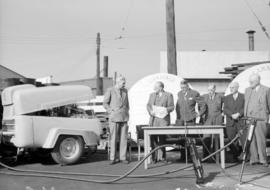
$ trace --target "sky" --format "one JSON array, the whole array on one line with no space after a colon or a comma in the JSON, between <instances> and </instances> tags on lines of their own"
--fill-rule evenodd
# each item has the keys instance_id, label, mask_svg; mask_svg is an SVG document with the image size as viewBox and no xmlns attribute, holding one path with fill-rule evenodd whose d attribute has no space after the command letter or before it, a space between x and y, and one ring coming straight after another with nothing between
<instances>
[{"instance_id":1,"label":"sky","mask_svg":"<svg viewBox=\"0 0 270 190\"><path fill-rule=\"evenodd\" d=\"M27 77L37 78L52 75L55 82L67 81L94 77L96 69L96 33L101 32L101 69L104 55L109 56L109 75L113 76L114 71L125 76L129 87L142 77L154 73L159 72L160 52L166 50L166 39L165 0L22 0L0 0L0 64L10 68ZM175 14L177 47L177 51L243 51L248 50L247 30L256 30L255 39L255 50L265 50L270 51L270 41L262 31L255 17L250 10L248 5L252 8L270 34L270 9L269 0L175 0Z\"/></svg>"}]
</instances>

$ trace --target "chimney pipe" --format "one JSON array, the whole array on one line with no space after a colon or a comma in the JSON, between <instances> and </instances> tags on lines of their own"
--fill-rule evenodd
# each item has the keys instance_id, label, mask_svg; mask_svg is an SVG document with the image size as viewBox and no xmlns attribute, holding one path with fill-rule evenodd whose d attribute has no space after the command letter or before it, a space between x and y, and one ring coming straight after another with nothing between
<instances>
[{"instance_id":1,"label":"chimney pipe","mask_svg":"<svg viewBox=\"0 0 270 190\"><path fill-rule=\"evenodd\" d=\"M104 56L103 69L103 75L106 79L108 76L108 58L109 60L108 56Z\"/></svg>"},{"instance_id":2,"label":"chimney pipe","mask_svg":"<svg viewBox=\"0 0 270 190\"><path fill-rule=\"evenodd\" d=\"M248 34L249 42L249 51L254 51L254 33L257 31L250 30L246 32Z\"/></svg>"},{"instance_id":3,"label":"chimney pipe","mask_svg":"<svg viewBox=\"0 0 270 190\"><path fill-rule=\"evenodd\" d=\"M100 33L97 33L96 43L97 45L96 54L97 60L96 65L97 63L96 68L96 95L102 95L103 93L103 81L101 77L100 76L100 46L101 42Z\"/></svg>"}]
</instances>

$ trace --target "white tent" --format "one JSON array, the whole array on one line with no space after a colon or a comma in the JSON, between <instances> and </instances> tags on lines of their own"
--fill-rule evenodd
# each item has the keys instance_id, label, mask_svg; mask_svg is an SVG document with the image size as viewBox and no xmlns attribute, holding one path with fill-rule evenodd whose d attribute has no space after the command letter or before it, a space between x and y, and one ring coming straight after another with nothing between
<instances>
[{"instance_id":1,"label":"white tent","mask_svg":"<svg viewBox=\"0 0 270 190\"><path fill-rule=\"evenodd\" d=\"M261 83L266 86L269 87L270 87L270 63L266 63L268 64L262 64L254 66L240 73L232 82L237 82L240 84L239 91L239 92L244 93L246 88L249 87L249 77L252 73L256 73L260 75L261 77ZM227 87L225 95L226 95L230 94L230 90L229 87Z\"/></svg>"},{"instance_id":2,"label":"white tent","mask_svg":"<svg viewBox=\"0 0 270 190\"><path fill-rule=\"evenodd\" d=\"M137 82L130 88L129 93L130 111L129 130L131 134L132 139L136 139L136 125L148 125L149 123L149 115L146 108L150 93L154 92L153 91L154 85L157 81L161 81L164 83L165 87L165 91L167 91L173 94L175 103L177 100L177 94L180 89L180 81L184 79L178 76L165 73L157 73L159 74L155 74L147 76L143 78ZM176 115L175 111L171 113L171 122L175 124Z\"/></svg>"}]
</instances>

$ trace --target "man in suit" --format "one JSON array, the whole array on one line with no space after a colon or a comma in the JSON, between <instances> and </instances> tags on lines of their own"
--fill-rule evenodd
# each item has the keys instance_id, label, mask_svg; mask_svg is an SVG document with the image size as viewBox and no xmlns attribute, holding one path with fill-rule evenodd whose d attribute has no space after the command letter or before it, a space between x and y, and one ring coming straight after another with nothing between
<instances>
[{"instance_id":1,"label":"man in suit","mask_svg":"<svg viewBox=\"0 0 270 190\"><path fill-rule=\"evenodd\" d=\"M113 87L108 89L104 97L103 105L109 114L109 119L110 141L110 160L111 160L110 164L115 164L119 162L120 160L120 162L128 164L128 162L126 158L127 147L128 127L127 122L129 118L129 103L127 90L125 89L125 85L126 81L124 77L120 76L122 77L117 78L116 83L117 84ZM120 133L120 137L119 160L116 156L116 151L117 139L119 139L119 131Z\"/></svg>"},{"instance_id":2,"label":"man in suit","mask_svg":"<svg viewBox=\"0 0 270 190\"><path fill-rule=\"evenodd\" d=\"M196 117L200 117L204 113L206 109L205 105L201 100L200 95L197 91L190 89L189 85L187 81L183 80L180 84L181 91L178 92L178 99L176 105L176 112L177 116L176 121L176 125L182 126L187 125L185 126L191 125L195 125ZM195 108L197 103L199 108L199 113L197 113Z\"/></svg>"},{"instance_id":3,"label":"man in suit","mask_svg":"<svg viewBox=\"0 0 270 190\"><path fill-rule=\"evenodd\" d=\"M255 129L253 138L250 147L250 164L252 165L257 164L261 164L266 167L268 167L266 149L266 143L267 123L269 122L270 94L269 88L260 84L260 75L256 74L252 74L249 78L250 87L247 88L245 92L245 102L244 115L248 117L252 117L261 118L265 121L257 121L257 125Z\"/></svg>"},{"instance_id":4,"label":"man in suit","mask_svg":"<svg viewBox=\"0 0 270 190\"><path fill-rule=\"evenodd\" d=\"M206 110L204 116L203 114L204 125L222 125L223 121L222 111L223 101L223 95L216 93L216 85L214 84L209 84L208 89L208 93L203 95L202 96L204 101L206 105ZM214 147L214 136L212 135L204 135L204 139L203 140L205 144L208 147L203 146L204 157L209 155L209 151L212 151ZM208 151L206 150L207 147Z\"/></svg>"},{"instance_id":5,"label":"man in suit","mask_svg":"<svg viewBox=\"0 0 270 190\"><path fill-rule=\"evenodd\" d=\"M166 126L170 125L170 114L174 109L174 103L173 96L171 93L164 91L164 86L163 82L159 81L155 84L154 88L154 92L150 94L149 100L147 104L147 109L150 116L149 126ZM166 135L162 135L156 136L158 135L152 135L151 138L151 148L154 149L157 145L164 144ZM167 113L163 118L158 117L155 113L153 109L153 106L157 106L165 108ZM154 164L155 163L160 160L158 160L158 156L155 152L152 156L152 160ZM166 152L165 148L162 148L162 156L161 160L167 161L166 160Z\"/></svg>"},{"instance_id":6,"label":"man in suit","mask_svg":"<svg viewBox=\"0 0 270 190\"><path fill-rule=\"evenodd\" d=\"M216 85L214 84L210 84L208 87L208 92L210 93L202 95L203 99L206 104L205 120L204 124L207 125L221 125L223 122L222 110L223 102L223 95L216 93Z\"/></svg>"},{"instance_id":7,"label":"man in suit","mask_svg":"<svg viewBox=\"0 0 270 190\"><path fill-rule=\"evenodd\" d=\"M243 132L243 133L240 137L240 141L242 148L243 148L245 141L246 135L246 130L244 130L244 123L241 119L244 115L244 106L245 104L244 95L238 92L239 87L239 83L237 82L233 82L230 84L230 88L231 94L224 97L224 113L226 116L226 132L227 136L230 141L235 137L237 133L241 130L243 130ZM230 147L230 148L235 159L235 160L240 159L242 159L242 156L238 157L241 153L237 143L233 143Z\"/></svg>"}]
</instances>

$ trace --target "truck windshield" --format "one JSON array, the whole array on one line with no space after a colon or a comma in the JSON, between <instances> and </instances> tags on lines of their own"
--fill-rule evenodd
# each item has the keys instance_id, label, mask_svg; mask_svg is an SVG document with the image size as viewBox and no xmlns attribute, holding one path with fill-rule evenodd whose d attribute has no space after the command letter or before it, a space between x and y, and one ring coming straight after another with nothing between
<instances>
[{"instance_id":1,"label":"truck windshield","mask_svg":"<svg viewBox=\"0 0 270 190\"><path fill-rule=\"evenodd\" d=\"M94 118L95 116L94 111L92 110L86 110L79 108L78 107L76 104L69 104L71 105L67 105L54 108L46 110L41 110L39 111L26 114L26 115L39 116L57 117L64 117L81 118Z\"/></svg>"}]
</instances>

